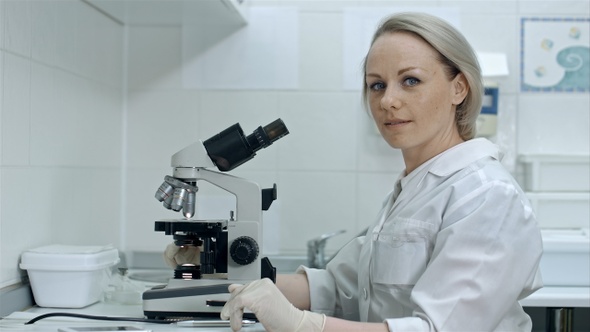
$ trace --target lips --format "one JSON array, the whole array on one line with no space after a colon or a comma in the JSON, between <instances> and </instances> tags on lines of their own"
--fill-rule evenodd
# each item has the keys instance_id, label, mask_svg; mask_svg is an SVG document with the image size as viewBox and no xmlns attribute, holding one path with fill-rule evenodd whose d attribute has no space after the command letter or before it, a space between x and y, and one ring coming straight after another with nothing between
<instances>
[{"instance_id":1,"label":"lips","mask_svg":"<svg viewBox=\"0 0 590 332\"><path fill-rule=\"evenodd\" d=\"M400 125L408 123L412 122L411 121L403 120L392 120L394 121L390 121L383 123L387 126L393 126Z\"/></svg>"}]
</instances>

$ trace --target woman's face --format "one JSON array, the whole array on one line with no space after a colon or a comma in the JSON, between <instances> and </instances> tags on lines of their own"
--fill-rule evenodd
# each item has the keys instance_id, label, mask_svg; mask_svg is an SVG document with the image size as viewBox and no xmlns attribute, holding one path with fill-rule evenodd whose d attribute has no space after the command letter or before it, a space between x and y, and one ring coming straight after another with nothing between
<instances>
[{"instance_id":1,"label":"woman's face","mask_svg":"<svg viewBox=\"0 0 590 332\"><path fill-rule=\"evenodd\" d=\"M368 99L371 112L381 134L391 147L401 149L408 165L408 158L420 159L409 161L418 165L439 153L463 141L460 137L455 122L455 107L462 102L469 90L464 75L460 74L449 80L444 66L438 59L438 52L422 39L410 33L396 32L385 34L377 38L371 47L366 62L366 82L368 89Z\"/></svg>"}]
</instances>

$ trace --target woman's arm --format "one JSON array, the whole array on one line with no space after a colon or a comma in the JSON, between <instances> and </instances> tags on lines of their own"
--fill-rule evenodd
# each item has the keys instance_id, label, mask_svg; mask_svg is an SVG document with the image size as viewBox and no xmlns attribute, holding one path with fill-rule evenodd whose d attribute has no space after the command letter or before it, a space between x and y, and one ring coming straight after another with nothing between
<instances>
[{"instance_id":1,"label":"woman's arm","mask_svg":"<svg viewBox=\"0 0 590 332\"><path fill-rule=\"evenodd\" d=\"M303 310L310 310L310 292L309 285L306 274L283 274L277 275L276 282L276 286L289 301L297 308Z\"/></svg>"},{"instance_id":2,"label":"woman's arm","mask_svg":"<svg viewBox=\"0 0 590 332\"><path fill-rule=\"evenodd\" d=\"M310 295L309 286L306 274L283 274L281 275L277 275L276 285L285 297L297 308L303 310L310 310ZM387 325L384 323L371 323L357 322L331 317L326 317L323 332L359 331L366 332L385 332L389 331Z\"/></svg>"},{"instance_id":3,"label":"woman's arm","mask_svg":"<svg viewBox=\"0 0 590 332\"><path fill-rule=\"evenodd\" d=\"M325 324L322 332L339 332L344 331L375 332L387 332L389 331L388 327L386 323L374 323L360 322L350 321L338 318L330 317L327 316L325 320Z\"/></svg>"}]
</instances>

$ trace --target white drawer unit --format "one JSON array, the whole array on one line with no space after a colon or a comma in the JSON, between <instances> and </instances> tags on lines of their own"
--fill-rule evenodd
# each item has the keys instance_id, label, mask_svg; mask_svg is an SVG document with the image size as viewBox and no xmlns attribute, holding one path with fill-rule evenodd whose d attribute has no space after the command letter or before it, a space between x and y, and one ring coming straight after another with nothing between
<instances>
[{"instance_id":1,"label":"white drawer unit","mask_svg":"<svg viewBox=\"0 0 590 332\"><path fill-rule=\"evenodd\" d=\"M590 228L590 192L571 192L567 193L549 192L527 192L526 194L531 203L539 224L541 228Z\"/></svg>"},{"instance_id":2,"label":"white drawer unit","mask_svg":"<svg viewBox=\"0 0 590 332\"><path fill-rule=\"evenodd\" d=\"M520 155L518 161L522 167L523 177L523 183L521 183L525 191L538 192L586 192L590 191L590 155Z\"/></svg>"}]
</instances>

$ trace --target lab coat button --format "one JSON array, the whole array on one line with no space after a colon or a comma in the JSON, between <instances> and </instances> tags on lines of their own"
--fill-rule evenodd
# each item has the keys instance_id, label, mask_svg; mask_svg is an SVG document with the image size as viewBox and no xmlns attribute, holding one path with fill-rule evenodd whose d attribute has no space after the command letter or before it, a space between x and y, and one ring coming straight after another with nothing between
<instances>
[{"instance_id":1,"label":"lab coat button","mask_svg":"<svg viewBox=\"0 0 590 332\"><path fill-rule=\"evenodd\" d=\"M364 299L367 300L368 296L368 292L366 288L363 288L363 294L364 292L363 296L364 294Z\"/></svg>"}]
</instances>

